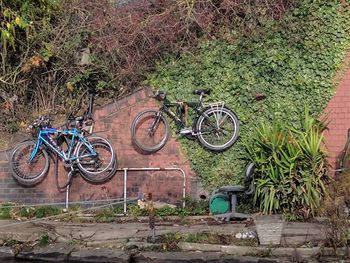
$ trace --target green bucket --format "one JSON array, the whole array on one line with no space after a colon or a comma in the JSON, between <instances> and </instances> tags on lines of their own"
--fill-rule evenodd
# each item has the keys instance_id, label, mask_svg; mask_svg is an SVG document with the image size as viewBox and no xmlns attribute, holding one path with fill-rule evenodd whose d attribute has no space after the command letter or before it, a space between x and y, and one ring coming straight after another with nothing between
<instances>
[{"instance_id":1,"label":"green bucket","mask_svg":"<svg viewBox=\"0 0 350 263\"><path fill-rule=\"evenodd\" d=\"M226 213L230 211L230 202L229 198L227 194L219 193L215 193L217 194L212 195L209 202L209 209L211 214L213 215L222 214Z\"/></svg>"}]
</instances>

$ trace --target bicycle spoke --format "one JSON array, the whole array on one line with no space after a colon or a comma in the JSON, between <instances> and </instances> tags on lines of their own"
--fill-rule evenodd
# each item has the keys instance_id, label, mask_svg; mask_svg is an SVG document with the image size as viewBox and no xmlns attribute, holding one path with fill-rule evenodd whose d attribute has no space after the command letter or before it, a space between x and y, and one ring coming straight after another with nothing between
<instances>
[{"instance_id":1,"label":"bicycle spoke","mask_svg":"<svg viewBox=\"0 0 350 263\"><path fill-rule=\"evenodd\" d=\"M229 115L224 115L221 119L219 123L218 128L222 127L221 126L226 120L228 116Z\"/></svg>"},{"instance_id":2,"label":"bicycle spoke","mask_svg":"<svg viewBox=\"0 0 350 263\"><path fill-rule=\"evenodd\" d=\"M237 128L236 121L228 111L222 107L215 105L209 110L203 114L203 118L200 124L200 130L198 131L198 135L200 140L204 145L208 145L211 149L218 148L218 149L226 147L225 145L231 144L232 140L236 137L237 132Z\"/></svg>"},{"instance_id":3,"label":"bicycle spoke","mask_svg":"<svg viewBox=\"0 0 350 263\"><path fill-rule=\"evenodd\" d=\"M167 139L168 133L168 129L163 116L159 112L150 110L151 111L146 111L142 113L139 117L136 117L132 125L132 139L135 144L140 148L146 151L153 151L162 147L165 143Z\"/></svg>"},{"instance_id":4,"label":"bicycle spoke","mask_svg":"<svg viewBox=\"0 0 350 263\"><path fill-rule=\"evenodd\" d=\"M39 151L31 162L29 161L33 150L36 144L30 142L26 142L21 145L16 149L11 157L12 171L17 175L16 179L22 181L20 182L26 184L28 179L30 181L36 179L43 175L43 171L45 171L46 167L46 158L42 151Z\"/></svg>"}]
</instances>

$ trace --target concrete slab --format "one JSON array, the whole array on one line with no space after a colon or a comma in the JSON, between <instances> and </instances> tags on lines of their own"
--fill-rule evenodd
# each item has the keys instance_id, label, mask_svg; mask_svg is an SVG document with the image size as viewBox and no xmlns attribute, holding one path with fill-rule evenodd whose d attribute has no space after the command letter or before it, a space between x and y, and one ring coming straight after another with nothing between
<instances>
[{"instance_id":1,"label":"concrete slab","mask_svg":"<svg viewBox=\"0 0 350 263\"><path fill-rule=\"evenodd\" d=\"M105 263L114 262L126 263L130 262L130 255L125 252L126 251L118 250L111 250L92 248L83 248L78 251L72 252L70 256L69 257L69 262L78 262Z\"/></svg>"},{"instance_id":2,"label":"concrete slab","mask_svg":"<svg viewBox=\"0 0 350 263\"><path fill-rule=\"evenodd\" d=\"M48 246L36 248L30 251L22 251L17 254L17 258L33 260L42 260L52 262L66 261L73 250L78 249L78 248L72 245L64 244L59 243L61 244L52 244Z\"/></svg>"}]
</instances>

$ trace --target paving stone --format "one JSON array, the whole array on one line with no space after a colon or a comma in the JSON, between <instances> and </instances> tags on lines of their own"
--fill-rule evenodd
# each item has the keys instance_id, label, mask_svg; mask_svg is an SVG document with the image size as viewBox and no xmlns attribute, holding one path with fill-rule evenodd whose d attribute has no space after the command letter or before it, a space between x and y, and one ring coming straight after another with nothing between
<instances>
[{"instance_id":1,"label":"paving stone","mask_svg":"<svg viewBox=\"0 0 350 263\"><path fill-rule=\"evenodd\" d=\"M139 242L129 242L125 244L125 249L129 250L134 249L139 249L156 248L160 248L164 245L162 244L157 243Z\"/></svg>"},{"instance_id":2,"label":"paving stone","mask_svg":"<svg viewBox=\"0 0 350 263\"><path fill-rule=\"evenodd\" d=\"M72 252L69 258L69 262L83 262L100 263L98 262L105 263L114 262L126 263L130 261L130 256L125 251L119 250L109 250L105 249L89 248L83 248L85 249L81 249L78 251Z\"/></svg>"},{"instance_id":3,"label":"paving stone","mask_svg":"<svg viewBox=\"0 0 350 263\"><path fill-rule=\"evenodd\" d=\"M290 246L294 247L299 246L306 243L311 242L314 244L316 244L325 239L321 237L323 236L315 235L306 235L304 236L300 235L298 236L283 236L281 240L281 245L284 246Z\"/></svg>"},{"instance_id":4,"label":"paving stone","mask_svg":"<svg viewBox=\"0 0 350 263\"><path fill-rule=\"evenodd\" d=\"M54 241L56 247L49 246L42 249L35 249L30 252L22 252L18 255L23 258L36 260L43 259L47 261L57 261L65 259L72 253L76 253L71 246L65 247L68 241L74 239L81 240L91 248L87 249L94 251L99 247L100 251L107 250L120 251L127 243L132 249L132 246L142 249L149 244L143 242L150 234L148 223L131 222L125 223L109 223L103 224L57 222L53 221L48 221L25 224L18 224L18 222L0 220L0 240L15 240L23 242L32 241L37 242L46 232ZM204 254L213 262L232 262L222 256L225 254L234 262L245 262L236 260L241 260L239 256L248 256L265 254L279 257L279 259L288 257L293 258L302 257L312 259L313 256L322 253L323 256L332 257L334 253L333 249L325 248L320 251L319 248L280 248L229 246L202 244L187 244L179 243L180 247L184 250L183 254L176 254L176 257L169 257L168 260L175 262L185 262L185 257L186 253L192 253L195 257L190 258L197 262L203 262ZM254 226L248 227L241 223L213 224L208 224L204 222L197 224L180 225L173 222L160 222L156 227L156 236L171 232L187 233L208 232L223 234L234 234L240 232L254 230ZM319 224L294 222L286 224L283 231L282 244L296 247L296 246L310 241L315 242L324 239L324 232ZM164 253L152 254L137 255L141 262L147 262L146 257L152 262L170 262L165 260L168 254ZM344 249L337 249L340 255L345 254ZM158 255L160 261L154 261L153 255ZM91 257L86 256L87 260L92 260L87 262L96 262ZM4 250L3 255L12 252ZM216 256L221 254L221 258Z\"/></svg>"},{"instance_id":5,"label":"paving stone","mask_svg":"<svg viewBox=\"0 0 350 263\"><path fill-rule=\"evenodd\" d=\"M183 242L179 242L178 245L179 248L184 251L196 251L211 252L215 251L217 252L221 251L221 245L206 244L196 243Z\"/></svg>"},{"instance_id":6,"label":"paving stone","mask_svg":"<svg viewBox=\"0 0 350 263\"><path fill-rule=\"evenodd\" d=\"M98 240L94 241L94 240L86 242L86 246L91 247L97 247L114 248L121 248L125 247L125 246L128 241L128 239L117 239L113 240L109 239L110 240Z\"/></svg>"},{"instance_id":7,"label":"paving stone","mask_svg":"<svg viewBox=\"0 0 350 263\"><path fill-rule=\"evenodd\" d=\"M174 263L189 262L193 263L212 262L221 262L221 254L212 252L207 253L199 252L145 252L137 255L132 258L133 262L142 263Z\"/></svg>"},{"instance_id":8,"label":"paving stone","mask_svg":"<svg viewBox=\"0 0 350 263\"><path fill-rule=\"evenodd\" d=\"M42 236L48 232L44 227L36 226L30 223L23 223L15 222L11 220L0 220L1 224L0 225L0 240L5 240L3 241L11 240L15 240L21 242L33 242L39 240Z\"/></svg>"},{"instance_id":9,"label":"paving stone","mask_svg":"<svg viewBox=\"0 0 350 263\"><path fill-rule=\"evenodd\" d=\"M0 261L3 260L7 259L12 258L16 255L15 254L12 248L10 247L0 247Z\"/></svg>"},{"instance_id":10,"label":"paving stone","mask_svg":"<svg viewBox=\"0 0 350 263\"><path fill-rule=\"evenodd\" d=\"M290 263L290 261L279 259L260 258L246 256L242 257L234 256L224 256L221 262L224 263Z\"/></svg>"},{"instance_id":11,"label":"paving stone","mask_svg":"<svg viewBox=\"0 0 350 263\"><path fill-rule=\"evenodd\" d=\"M76 249L74 246L70 246L66 244L51 244L51 245L43 247L38 248L34 248L32 251L25 252L23 251L18 254L17 253L17 258L27 259L34 260L42 260L51 262L60 261L64 261L68 259L68 257L73 250Z\"/></svg>"}]
</instances>

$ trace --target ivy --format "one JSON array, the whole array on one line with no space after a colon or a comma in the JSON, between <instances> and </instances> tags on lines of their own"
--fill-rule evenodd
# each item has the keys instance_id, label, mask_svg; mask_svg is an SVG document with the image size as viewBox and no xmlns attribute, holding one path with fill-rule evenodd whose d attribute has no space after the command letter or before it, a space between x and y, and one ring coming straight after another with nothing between
<instances>
[{"instance_id":1,"label":"ivy","mask_svg":"<svg viewBox=\"0 0 350 263\"><path fill-rule=\"evenodd\" d=\"M263 20L256 32L248 37L241 33L233 43L220 40L203 41L194 53L184 53L178 57L169 57L158 63L156 72L150 75L147 81L151 86L166 90L181 100L193 100L191 90L198 88L210 89L212 93L209 98L214 101L224 101L239 117L241 124L240 138L228 151L218 154L209 152L200 147L196 142L181 139L181 143L202 183L210 189L226 184L238 183L242 180L244 166L247 162L244 143L249 143L255 124L265 121L272 122L277 117L295 125L301 125L300 115L306 104L314 116L321 113L334 93L335 89L334 76L339 69L350 46L350 12L348 7L341 6L340 1L321 1L299 0L281 20Z\"/></svg>"}]
</instances>

